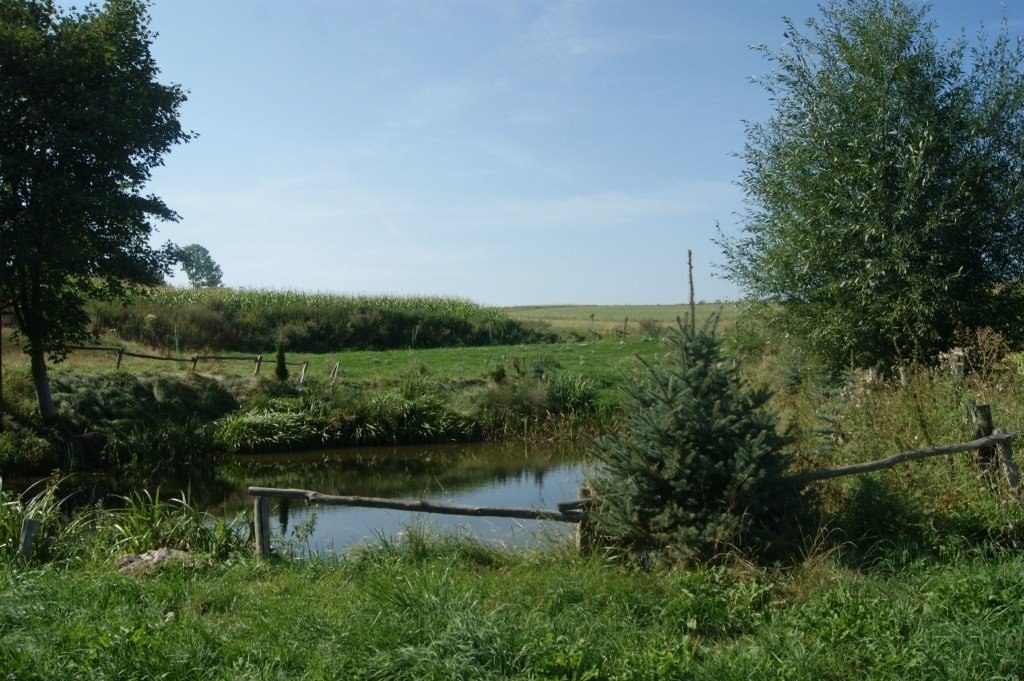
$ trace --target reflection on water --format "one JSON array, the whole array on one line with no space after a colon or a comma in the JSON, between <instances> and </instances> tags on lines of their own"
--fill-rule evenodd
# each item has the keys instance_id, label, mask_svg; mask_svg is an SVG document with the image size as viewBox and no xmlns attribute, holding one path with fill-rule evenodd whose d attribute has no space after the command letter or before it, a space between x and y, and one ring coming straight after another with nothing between
<instances>
[{"instance_id":1,"label":"reflection on water","mask_svg":"<svg viewBox=\"0 0 1024 681\"><path fill-rule=\"evenodd\" d=\"M226 501L227 508L239 509L252 507L246 489L249 485L308 489L330 494L426 500L452 504L553 509L558 501L574 499L587 469L576 452L550 446L462 445L330 450L287 454L237 457L220 471L218 476L233 488ZM517 546L561 536L573 529L571 524L549 522L423 514L389 510L325 506L312 507L300 502L282 506L282 500L273 500L277 511L276 532L286 537L296 528L301 532L315 514L315 524L309 543L314 550L339 550L358 543L394 536L410 525L423 526L441 531L466 531L479 538Z\"/></svg>"}]
</instances>

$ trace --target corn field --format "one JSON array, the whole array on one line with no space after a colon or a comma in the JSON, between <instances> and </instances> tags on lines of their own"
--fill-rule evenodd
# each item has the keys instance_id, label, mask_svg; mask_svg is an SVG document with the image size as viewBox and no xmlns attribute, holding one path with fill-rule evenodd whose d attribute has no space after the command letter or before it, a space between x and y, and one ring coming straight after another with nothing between
<instances>
[{"instance_id":1,"label":"corn field","mask_svg":"<svg viewBox=\"0 0 1024 681\"><path fill-rule=\"evenodd\" d=\"M244 289L190 289L160 288L139 294L126 303L95 302L89 307L95 331L163 349L199 349L262 352L281 344L290 351L329 352L345 349L389 349L411 347L444 347L518 343L544 341L546 334L523 322L511 320L505 312L458 298L382 296L349 296L321 293Z\"/></svg>"}]
</instances>

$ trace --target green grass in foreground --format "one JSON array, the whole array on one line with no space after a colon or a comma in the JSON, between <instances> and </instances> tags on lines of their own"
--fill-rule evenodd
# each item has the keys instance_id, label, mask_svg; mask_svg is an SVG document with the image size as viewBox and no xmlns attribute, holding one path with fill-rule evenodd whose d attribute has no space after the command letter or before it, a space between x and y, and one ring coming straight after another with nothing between
<instances>
[{"instance_id":1,"label":"green grass in foreground","mask_svg":"<svg viewBox=\"0 0 1024 681\"><path fill-rule=\"evenodd\" d=\"M0 566L0 666L7 678L28 679L300 679L836 679L1019 678L1024 671L1024 558L1009 554L996 561L956 553L854 570L825 553L795 568L760 569L748 567L638 571L557 552L513 555L461 540L430 540L414 533L402 543L363 550L348 559L216 564L198 560L163 567L147 577L126 577L103 565L81 571L52 566L36 571Z\"/></svg>"}]
</instances>

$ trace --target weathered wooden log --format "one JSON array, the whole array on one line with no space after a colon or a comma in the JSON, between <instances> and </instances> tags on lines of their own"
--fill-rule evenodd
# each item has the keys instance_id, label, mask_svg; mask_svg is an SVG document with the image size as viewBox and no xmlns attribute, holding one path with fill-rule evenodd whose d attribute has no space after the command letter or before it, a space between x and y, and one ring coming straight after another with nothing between
<instances>
[{"instance_id":1,"label":"weathered wooden log","mask_svg":"<svg viewBox=\"0 0 1024 681\"><path fill-rule=\"evenodd\" d=\"M333 391L335 387L340 366L340 362L336 362L331 372L330 377L330 381L328 389L328 394L333 396Z\"/></svg>"},{"instance_id":2,"label":"weathered wooden log","mask_svg":"<svg viewBox=\"0 0 1024 681\"><path fill-rule=\"evenodd\" d=\"M1021 475L1020 470L1013 457L1012 450L1012 440L1006 440L998 444L999 457L1007 480L1008 486L1012 494L1019 497L1024 491L1021 486ZM996 429L995 433L1002 434L1006 432L1001 429Z\"/></svg>"},{"instance_id":3,"label":"weathered wooden log","mask_svg":"<svg viewBox=\"0 0 1024 681\"><path fill-rule=\"evenodd\" d=\"M40 521L26 517L22 521L18 552L18 557L23 560L27 560L31 557L32 545L35 536L40 526Z\"/></svg>"},{"instance_id":4,"label":"weathered wooden log","mask_svg":"<svg viewBox=\"0 0 1024 681\"><path fill-rule=\"evenodd\" d=\"M972 402L969 407L972 423L976 426L975 438L987 437L993 434L994 428L990 405L978 405ZM982 471L991 472L995 469L996 457L996 446L987 446L978 449L978 464Z\"/></svg>"},{"instance_id":5,"label":"weathered wooden log","mask_svg":"<svg viewBox=\"0 0 1024 681\"><path fill-rule=\"evenodd\" d=\"M258 496L254 502L254 529L255 553L258 558L269 556L271 551L270 536L270 514L271 502L269 497L263 496Z\"/></svg>"},{"instance_id":6,"label":"weathered wooden log","mask_svg":"<svg viewBox=\"0 0 1024 681\"><path fill-rule=\"evenodd\" d=\"M405 511L480 517L494 517L515 518L527 520L549 520L563 522L580 522L586 515L580 511L558 511L539 509L492 507L439 504L422 500L403 500L369 497L328 495L308 490L280 488L248 487L248 493L259 498L275 497L301 499L317 504L390 509Z\"/></svg>"},{"instance_id":7,"label":"weathered wooden log","mask_svg":"<svg viewBox=\"0 0 1024 681\"><path fill-rule=\"evenodd\" d=\"M832 468L810 471L784 476L783 480L789 481L799 484L856 474L866 473L889 468L903 462L943 455L976 450L1011 441L1017 437L1017 433L1000 432L987 437L976 439L965 443L946 445L903 452L880 460Z\"/></svg>"},{"instance_id":8,"label":"weathered wooden log","mask_svg":"<svg viewBox=\"0 0 1024 681\"><path fill-rule=\"evenodd\" d=\"M577 510L582 516L577 525L576 536L576 542L577 550L582 554L586 554L591 552L595 544L595 540L593 528L590 519L590 510L593 503L591 490L587 487L578 488ZM562 510L562 504L558 504L559 510Z\"/></svg>"}]
</instances>

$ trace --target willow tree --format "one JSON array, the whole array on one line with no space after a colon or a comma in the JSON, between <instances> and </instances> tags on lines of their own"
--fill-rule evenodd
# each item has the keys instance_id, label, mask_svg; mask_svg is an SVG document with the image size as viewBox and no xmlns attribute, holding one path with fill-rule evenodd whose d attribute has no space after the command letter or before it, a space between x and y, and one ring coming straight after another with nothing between
<instances>
[{"instance_id":1,"label":"willow tree","mask_svg":"<svg viewBox=\"0 0 1024 681\"><path fill-rule=\"evenodd\" d=\"M49 390L46 359L62 360L70 345L87 338L86 299L123 296L134 284L157 282L168 269L172 253L150 246L154 220L173 220L177 217L158 197L144 194L144 187L170 147L191 137L179 125L178 111L186 96L179 86L158 83L158 69L150 51L152 41L146 4L139 0L108 0L102 8L91 6L82 11L60 9L48 0L0 0L0 300L13 309L31 366L41 414L46 422L57 419Z\"/></svg>"},{"instance_id":2,"label":"willow tree","mask_svg":"<svg viewBox=\"0 0 1024 681\"><path fill-rule=\"evenodd\" d=\"M940 44L925 7L906 0L833 0L802 26L785 20L784 47L776 52L761 48L774 67L761 81L775 105L769 121L748 123L741 184L749 201L742 235L724 243L728 274L752 299L771 302L788 329L832 365L887 366L900 361L929 358L948 346L956 330L989 326L1012 333L1020 311L1024 253L1024 85L1021 47L1003 30L970 46L963 40Z\"/></svg>"}]
</instances>

